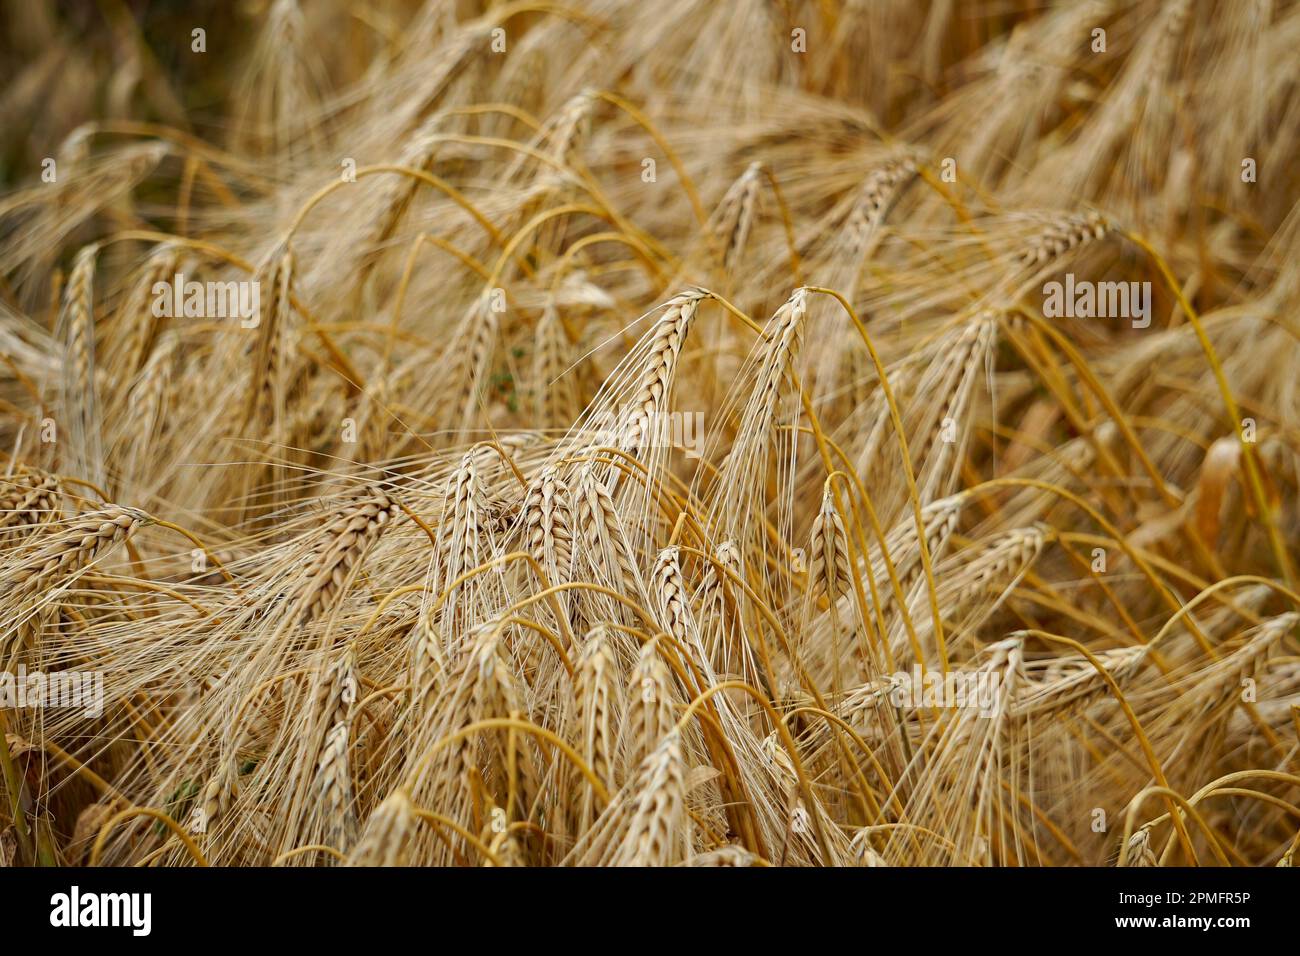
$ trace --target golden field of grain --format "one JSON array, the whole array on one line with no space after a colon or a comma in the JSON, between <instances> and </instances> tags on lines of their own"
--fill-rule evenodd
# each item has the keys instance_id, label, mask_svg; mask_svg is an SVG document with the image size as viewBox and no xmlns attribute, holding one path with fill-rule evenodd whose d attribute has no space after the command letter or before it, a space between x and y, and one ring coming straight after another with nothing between
<instances>
[{"instance_id":1,"label":"golden field of grain","mask_svg":"<svg viewBox=\"0 0 1300 956\"><path fill-rule=\"evenodd\" d=\"M13 0L0 8L0 866L1291 866L1300 844L1300 16L1295 0L733 0L278 0L181 6L136 0L50 6Z\"/></svg>"}]
</instances>

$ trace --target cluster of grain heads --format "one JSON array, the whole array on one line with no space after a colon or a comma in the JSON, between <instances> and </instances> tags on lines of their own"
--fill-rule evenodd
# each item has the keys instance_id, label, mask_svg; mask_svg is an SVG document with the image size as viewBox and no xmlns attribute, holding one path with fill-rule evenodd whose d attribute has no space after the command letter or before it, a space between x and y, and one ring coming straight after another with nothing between
<instances>
[{"instance_id":1,"label":"cluster of grain heads","mask_svg":"<svg viewBox=\"0 0 1300 956\"><path fill-rule=\"evenodd\" d=\"M0 570L0 581L5 582L4 595L0 599L0 616L3 620L3 645L0 649L0 658L8 669L17 664L28 647L40 639L41 625L53 610L50 606L61 590L69 586L79 573L130 536L151 518L138 509L112 505L99 510L86 512L37 538L34 544L15 550Z\"/></svg>"},{"instance_id":2,"label":"cluster of grain heads","mask_svg":"<svg viewBox=\"0 0 1300 956\"><path fill-rule=\"evenodd\" d=\"M1300 212L1289 160L1300 147L1291 65L1300 19L1296 5L1165 0L1057 4L972 19L948 4L864 2L786 28L769 4L499 4L472 16L460 4L276 0L247 51L193 59L205 82L168 109L153 91L193 82L145 56L148 96L70 97L36 123L48 56L23 63L3 115L30 118L0 174L0 682L37 668L102 676L95 707L0 705L0 841L21 863L527 866L1288 865L1296 854L1300 494L1300 345L1286 323L1300 305ZM256 322L207 306L232 286L260 295ZM55 11L70 59L101 42ZM1056 285L1110 309L1057 309Z\"/></svg>"}]
</instances>

